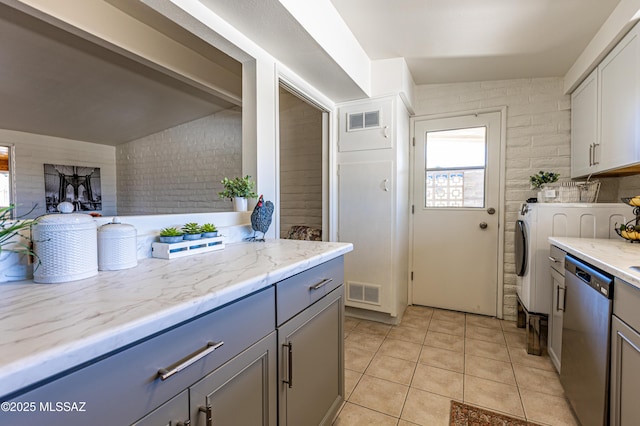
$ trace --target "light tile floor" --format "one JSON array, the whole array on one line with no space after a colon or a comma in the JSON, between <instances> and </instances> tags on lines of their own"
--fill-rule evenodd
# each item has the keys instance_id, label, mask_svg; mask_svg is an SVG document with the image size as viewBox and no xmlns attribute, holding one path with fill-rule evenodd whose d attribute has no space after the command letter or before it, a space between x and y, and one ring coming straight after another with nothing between
<instances>
[{"instance_id":1,"label":"light tile floor","mask_svg":"<svg viewBox=\"0 0 640 426\"><path fill-rule=\"evenodd\" d=\"M533 356L526 353L524 329L518 329L514 322L464 313L414 306L407 309L399 327L370 321L347 318L345 322L345 364L346 400L333 425L337 426L370 425L449 425L450 400L454 399L546 425L573 426L577 424L564 397L559 378L548 356Z\"/></svg>"}]
</instances>

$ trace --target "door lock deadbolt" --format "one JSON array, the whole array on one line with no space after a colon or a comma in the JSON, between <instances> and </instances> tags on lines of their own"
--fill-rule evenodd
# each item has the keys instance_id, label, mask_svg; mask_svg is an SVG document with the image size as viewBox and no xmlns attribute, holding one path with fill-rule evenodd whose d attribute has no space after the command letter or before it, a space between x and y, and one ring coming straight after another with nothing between
<instances>
[{"instance_id":1,"label":"door lock deadbolt","mask_svg":"<svg viewBox=\"0 0 640 426\"><path fill-rule=\"evenodd\" d=\"M491 207L487 209L487 213L491 215L495 214L496 211L495 208Z\"/></svg>"}]
</instances>

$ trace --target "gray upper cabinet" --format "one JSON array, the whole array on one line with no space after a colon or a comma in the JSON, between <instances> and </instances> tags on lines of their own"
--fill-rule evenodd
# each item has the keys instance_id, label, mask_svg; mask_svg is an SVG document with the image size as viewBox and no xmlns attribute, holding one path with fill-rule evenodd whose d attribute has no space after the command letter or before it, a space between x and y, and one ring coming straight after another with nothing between
<instances>
[{"instance_id":1,"label":"gray upper cabinet","mask_svg":"<svg viewBox=\"0 0 640 426\"><path fill-rule=\"evenodd\" d=\"M573 93L571 98L572 102L571 118L572 122L571 145L571 171L572 177L587 175L595 171L595 167L593 163L593 155L594 145L598 144L599 139L598 136L597 118L598 108L598 97L597 70L594 70L581 84Z\"/></svg>"},{"instance_id":2,"label":"gray upper cabinet","mask_svg":"<svg viewBox=\"0 0 640 426\"><path fill-rule=\"evenodd\" d=\"M640 26L636 25L616 46L604 59L592 73L572 94L572 177L580 177L595 173L602 173L632 166L640 163Z\"/></svg>"}]
</instances>

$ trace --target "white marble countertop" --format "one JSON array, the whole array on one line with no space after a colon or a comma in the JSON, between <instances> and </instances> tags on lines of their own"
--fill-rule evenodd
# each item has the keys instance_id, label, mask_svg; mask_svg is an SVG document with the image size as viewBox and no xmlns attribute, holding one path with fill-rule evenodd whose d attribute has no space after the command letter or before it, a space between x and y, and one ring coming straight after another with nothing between
<instances>
[{"instance_id":1,"label":"white marble countertop","mask_svg":"<svg viewBox=\"0 0 640 426\"><path fill-rule=\"evenodd\" d=\"M138 266L127 270L100 272L96 277L60 284L37 284L29 282L0 283L0 396L8 394L87 361L273 284L285 278L351 251L352 244L285 240L269 240L265 242L227 244L224 250L169 260L152 258L141 260Z\"/></svg>"},{"instance_id":2,"label":"white marble countertop","mask_svg":"<svg viewBox=\"0 0 640 426\"><path fill-rule=\"evenodd\" d=\"M594 266L619 278L639 288L640 288L640 269L631 269L632 266L640 267L640 244L634 244L618 239L596 239L576 238L550 237L549 241L552 245L556 246Z\"/></svg>"}]
</instances>

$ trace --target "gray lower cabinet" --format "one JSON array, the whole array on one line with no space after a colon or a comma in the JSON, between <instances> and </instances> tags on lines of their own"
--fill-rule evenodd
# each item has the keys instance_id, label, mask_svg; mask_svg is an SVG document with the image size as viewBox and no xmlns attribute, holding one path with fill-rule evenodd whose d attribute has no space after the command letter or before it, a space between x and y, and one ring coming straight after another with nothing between
<instances>
[{"instance_id":1,"label":"gray lower cabinet","mask_svg":"<svg viewBox=\"0 0 640 426\"><path fill-rule=\"evenodd\" d=\"M189 415L184 416L184 410L189 410L188 403L176 410L185 390L213 372L223 371L228 372L231 365L243 370L237 357L267 336L273 336L275 329L275 290L271 287L158 334L72 372L63 373L60 377L29 391L4 399L23 411L0 412L0 424L23 425L97 425L104 424L125 425L137 422L144 424L172 425L189 420ZM270 411L277 412L277 406L275 398L270 398ZM64 403L77 404L66 411ZM170 374L163 380L161 373Z\"/></svg>"},{"instance_id":2,"label":"gray lower cabinet","mask_svg":"<svg viewBox=\"0 0 640 426\"><path fill-rule=\"evenodd\" d=\"M0 425L124 425L147 426L208 426L213 425L290 426L330 424L344 400L344 351L343 328L344 315L343 258L339 257L281 281L273 286L165 330L51 379L32 388L3 397L16 410L0 411Z\"/></svg>"},{"instance_id":3,"label":"gray lower cabinet","mask_svg":"<svg viewBox=\"0 0 640 426\"><path fill-rule=\"evenodd\" d=\"M172 426L186 426L190 424L189 419L189 395L187 389L167 402L132 425L133 426L155 426L159 425Z\"/></svg>"},{"instance_id":4,"label":"gray lower cabinet","mask_svg":"<svg viewBox=\"0 0 640 426\"><path fill-rule=\"evenodd\" d=\"M280 363L279 424L291 426L306 425L330 425L344 399L344 359L343 326L344 305L343 286L341 285L326 296L286 322L278 328L278 340L281 356Z\"/></svg>"},{"instance_id":5,"label":"gray lower cabinet","mask_svg":"<svg viewBox=\"0 0 640 426\"><path fill-rule=\"evenodd\" d=\"M190 400L191 426L232 425L276 426L277 422L276 401L277 338L275 331L218 369L189 388Z\"/></svg>"},{"instance_id":6,"label":"gray lower cabinet","mask_svg":"<svg viewBox=\"0 0 640 426\"><path fill-rule=\"evenodd\" d=\"M614 314L612 319L611 340L610 426L636 426L640 417L640 406L637 401L640 394L640 332L640 314L637 309L640 304L640 290L622 280L616 279L614 290Z\"/></svg>"}]
</instances>

